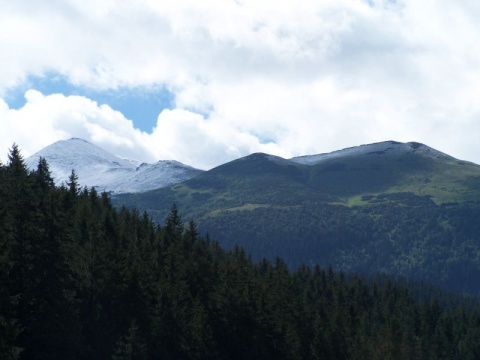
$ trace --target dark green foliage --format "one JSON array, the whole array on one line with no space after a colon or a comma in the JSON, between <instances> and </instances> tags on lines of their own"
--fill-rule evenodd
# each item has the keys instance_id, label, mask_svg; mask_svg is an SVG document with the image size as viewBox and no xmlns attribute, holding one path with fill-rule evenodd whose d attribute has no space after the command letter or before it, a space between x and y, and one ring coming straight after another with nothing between
<instances>
[{"instance_id":1,"label":"dark green foliage","mask_svg":"<svg viewBox=\"0 0 480 360\"><path fill-rule=\"evenodd\" d=\"M146 349L146 345L138 334L138 328L135 322L133 320L125 337L122 338L117 344L112 360L144 360L148 359Z\"/></svg>"},{"instance_id":2,"label":"dark green foliage","mask_svg":"<svg viewBox=\"0 0 480 360\"><path fill-rule=\"evenodd\" d=\"M20 332L20 326L16 318L16 306L18 298L15 294L12 294L8 286L13 264L11 258L11 231L8 213L9 209L7 202L7 169L0 161L0 358L8 360L12 360L17 359L21 349L16 344L16 340Z\"/></svg>"},{"instance_id":3,"label":"dark green foliage","mask_svg":"<svg viewBox=\"0 0 480 360\"><path fill-rule=\"evenodd\" d=\"M387 277L366 280L357 276L346 276L329 268L300 266L293 274L283 260L253 262L242 248L236 247L227 252L216 243L199 235L196 223L190 220L185 227L176 206L171 207L164 226L155 225L147 214L125 208L115 209L106 194L99 195L94 189L79 189L73 173L68 187L54 188L46 161L40 160L37 171L27 172L17 147L13 147L8 165L0 165L0 236L0 359L11 359L330 359L477 359L480 351L480 322L478 300L447 300L445 293L425 291L422 296L412 296L407 287ZM301 222L296 231L303 231Z\"/></svg>"}]
</instances>

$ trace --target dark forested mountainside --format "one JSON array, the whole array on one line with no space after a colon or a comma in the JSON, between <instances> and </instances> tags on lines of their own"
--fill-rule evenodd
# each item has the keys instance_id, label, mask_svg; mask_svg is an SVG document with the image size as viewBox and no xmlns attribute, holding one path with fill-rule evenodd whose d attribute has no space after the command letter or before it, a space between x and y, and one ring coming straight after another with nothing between
<instances>
[{"instance_id":1,"label":"dark forested mountainside","mask_svg":"<svg viewBox=\"0 0 480 360\"><path fill-rule=\"evenodd\" d=\"M480 253L480 203L472 203L453 206L408 206L389 203L352 208L339 205L308 205L294 209L279 209L259 208L248 211L226 211L219 216L203 218L199 229L207 231L226 248L231 248L240 243L255 260L264 257L272 259L278 256L284 259L293 270L302 264L312 265L319 264L325 266L332 265L335 269L365 274L381 272L426 282L452 290L480 295L480 258L476 255Z\"/></svg>"},{"instance_id":2,"label":"dark forested mountainside","mask_svg":"<svg viewBox=\"0 0 480 360\"><path fill-rule=\"evenodd\" d=\"M343 157L335 155L331 159L311 164L302 164L264 154L254 154L218 167L185 182L174 186L140 194L126 194L112 199L115 205L133 207L147 211L156 221L163 222L172 203L176 203L184 216L196 218L201 233L208 233L228 250L239 244L256 260L266 257L271 260L281 256L292 270L302 264L327 266L331 264L335 269L363 273L383 272L433 283L448 289L480 294L480 220L480 166L455 159L418 143L405 144L386 142L374 146L383 151L358 151Z\"/></svg>"},{"instance_id":3,"label":"dark forested mountainside","mask_svg":"<svg viewBox=\"0 0 480 360\"><path fill-rule=\"evenodd\" d=\"M445 295L424 293L421 300L412 296L408 289L387 277L376 281L349 276L316 266L311 268L302 266L292 273L282 260L253 262L240 247L226 252L214 242L199 235L194 221L183 223L176 207L172 207L163 225L157 225L145 214L123 208L115 209L106 194L80 187L74 171L65 187L56 188L45 161L41 158L36 171L28 172L19 151L15 145L9 155L8 163L0 166L0 359L360 359L478 359L480 355L480 317L477 303L458 300L445 307Z\"/></svg>"}]
</instances>

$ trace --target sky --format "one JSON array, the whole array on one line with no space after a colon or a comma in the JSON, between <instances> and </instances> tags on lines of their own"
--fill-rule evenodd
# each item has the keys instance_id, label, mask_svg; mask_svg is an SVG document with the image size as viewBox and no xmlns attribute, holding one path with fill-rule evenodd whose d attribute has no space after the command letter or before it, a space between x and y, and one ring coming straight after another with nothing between
<instances>
[{"instance_id":1,"label":"sky","mask_svg":"<svg viewBox=\"0 0 480 360\"><path fill-rule=\"evenodd\" d=\"M323 153L358 145L389 140L420 142L460 159L480 163L480 2L476 0L285 0L269 1L247 0L56 0L42 1L0 1L0 159L5 164L9 148L16 142L25 158L56 141L75 137L84 139L117 155L147 162L171 159L202 169L207 169L255 152L263 152L284 157Z\"/></svg>"}]
</instances>

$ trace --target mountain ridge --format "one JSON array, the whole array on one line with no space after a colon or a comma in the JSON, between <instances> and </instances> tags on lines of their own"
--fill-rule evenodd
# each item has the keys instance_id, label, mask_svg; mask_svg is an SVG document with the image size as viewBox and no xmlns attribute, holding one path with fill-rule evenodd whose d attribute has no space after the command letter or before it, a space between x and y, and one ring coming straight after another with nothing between
<instances>
[{"instance_id":1,"label":"mountain ridge","mask_svg":"<svg viewBox=\"0 0 480 360\"><path fill-rule=\"evenodd\" d=\"M157 223L163 223L173 203L177 206L183 218L196 220L200 233L207 233L228 250L240 245L255 259L281 257L292 269L302 264L332 265L335 269L361 273L385 273L431 283L451 289L480 294L477 280L480 275L480 248L478 237L480 233L480 166L454 158L421 143L388 141L343 149L335 152L286 159L265 153L256 153L225 163L207 171L198 171L185 177L185 166L175 161L160 161L154 164L145 164L117 157L80 139L72 139L74 150L50 148L54 156L46 157L55 178L55 160L63 160L65 177L74 167L77 171L80 185L84 184L81 169L87 167L92 181L88 186L99 186L98 180L115 181L116 187L131 192L131 179L139 192L122 193L112 188L112 204L147 211ZM166 186L161 172L171 175L176 172L180 176ZM28 159L32 168L39 159ZM125 180L118 181L126 174Z\"/></svg>"},{"instance_id":2,"label":"mountain ridge","mask_svg":"<svg viewBox=\"0 0 480 360\"><path fill-rule=\"evenodd\" d=\"M454 158L422 144L411 143L384 142L338 152L331 156L315 156L294 161L262 153L255 153L219 166L181 183L143 193L113 196L115 206L125 206L147 211L156 222L163 223L172 204L176 204L182 215L197 222L200 231L209 235L228 250L241 245L255 260L282 258L292 269L302 264L328 266L349 272L372 273L383 272L391 275L408 277L453 289L480 294L477 279L480 274L480 258L471 255L480 253L478 216L480 216L480 166Z\"/></svg>"},{"instance_id":3,"label":"mountain ridge","mask_svg":"<svg viewBox=\"0 0 480 360\"><path fill-rule=\"evenodd\" d=\"M299 156L288 159L266 153L255 153L227 162L207 171L199 170L174 160L161 160L152 164L143 163L139 161L118 157L82 139L74 138L51 144L25 160L28 167L34 170L40 156L46 158L58 185L67 181L72 169L76 171L81 184L114 194L146 192L173 185L189 180L203 173L212 174L229 168L238 171L257 172L260 166L266 166L263 170L276 168L277 172L296 174L297 179L305 182L326 194L335 194L348 201L358 204L359 198L352 197L359 187L364 186L364 190L368 190L361 182L368 183L372 191L376 182L383 182L387 179L402 176L405 181L411 183L410 190L418 195L430 196L436 203L454 201L458 196L458 188L449 192L445 190L445 186L437 186L428 175L435 173L435 164L442 163L444 174L436 173L435 177L441 177L440 182L463 182L454 174L459 173L457 165L464 165L464 168L475 168L476 164L457 159L421 143L415 142L402 143L392 140L356 146L338 150L328 153ZM424 175L418 176L418 169L414 170L415 176L410 176L413 166L421 167ZM357 182L348 181L348 176L356 176ZM337 192L341 183L344 190L342 195ZM263 165L255 165L255 157L257 162L265 160ZM459 185L461 191L465 191L465 186ZM242 168L243 161L249 168ZM350 172L347 177L342 174ZM403 162L410 165L399 164Z\"/></svg>"},{"instance_id":4,"label":"mountain ridge","mask_svg":"<svg viewBox=\"0 0 480 360\"><path fill-rule=\"evenodd\" d=\"M393 152L397 151L410 152L417 152L429 155L433 157L440 157L449 158L453 160L456 159L447 154L443 153L424 144L416 142L411 142L403 143L391 140L345 148L328 153L299 156L291 158L290 160L307 165L317 164L320 162L342 157L363 155L370 154L375 154L380 155L390 151Z\"/></svg>"}]
</instances>

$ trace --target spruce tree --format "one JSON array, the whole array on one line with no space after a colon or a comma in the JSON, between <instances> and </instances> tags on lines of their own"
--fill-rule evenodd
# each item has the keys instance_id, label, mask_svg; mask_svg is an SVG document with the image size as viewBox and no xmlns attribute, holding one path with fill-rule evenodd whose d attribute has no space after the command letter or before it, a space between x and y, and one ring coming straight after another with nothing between
<instances>
[{"instance_id":1,"label":"spruce tree","mask_svg":"<svg viewBox=\"0 0 480 360\"><path fill-rule=\"evenodd\" d=\"M35 359L68 358L75 358L77 354L79 345L80 326L77 316L73 285L71 278L71 273L67 263L66 245L68 241L68 232L62 223L63 216L60 208L61 200L50 173L48 165L45 159L40 159L36 170L31 174L36 204L35 220L36 236L31 245L32 260L31 295L36 301L32 303L33 311L29 322L30 340L30 349ZM44 345L48 343L48 348Z\"/></svg>"},{"instance_id":2,"label":"spruce tree","mask_svg":"<svg viewBox=\"0 0 480 360\"><path fill-rule=\"evenodd\" d=\"M147 360L147 351L145 343L141 336L139 334L137 325L135 321L132 321L129 327L126 335L120 340L117 343L114 354L112 356L111 360Z\"/></svg>"},{"instance_id":3,"label":"spruce tree","mask_svg":"<svg viewBox=\"0 0 480 360\"><path fill-rule=\"evenodd\" d=\"M73 168L69 177L67 183L68 188L71 195L74 196L78 195L80 191L80 188L78 182L78 175L77 175L75 170Z\"/></svg>"},{"instance_id":4,"label":"spruce tree","mask_svg":"<svg viewBox=\"0 0 480 360\"><path fill-rule=\"evenodd\" d=\"M8 155L8 162L5 173L5 188L6 198L5 205L7 209L5 222L9 224L8 235L7 239L11 264L7 282L10 294L18 299L16 316L23 330L19 335L18 340L19 346L26 348L30 340L29 326L34 305L32 293L33 266L32 261L32 245L36 236L36 227L35 220L36 204L30 176L18 146L14 144Z\"/></svg>"},{"instance_id":5,"label":"spruce tree","mask_svg":"<svg viewBox=\"0 0 480 360\"><path fill-rule=\"evenodd\" d=\"M21 349L15 344L20 331L20 326L16 315L15 306L18 300L17 296L11 293L9 284L13 262L10 256L11 244L11 219L8 215L9 209L7 203L9 202L7 190L6 168L0 161L0 285L0 359L13 360L18 359Z\"/></svg>"},{"instance_id":6,"label":"spruce tree","mask_svg":"<svg viewBox=\"0 0 480 360\"><path fill-rule=\"evenodd\" d=\"M165 241L167 246L173 242L176 242L180 240L183 234L184 226L176 204L173 204L167 217L165 225Z\"/></svg>"}]
</instances>

